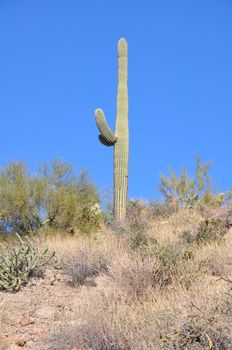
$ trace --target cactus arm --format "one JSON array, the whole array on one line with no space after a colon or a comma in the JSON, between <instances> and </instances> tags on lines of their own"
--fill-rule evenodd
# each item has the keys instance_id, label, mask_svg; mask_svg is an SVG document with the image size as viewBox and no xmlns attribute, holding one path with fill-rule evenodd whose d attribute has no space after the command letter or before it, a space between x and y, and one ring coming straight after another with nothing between
<instances>
[{"instance_id":1,"label":"cactus arm","mask_svg":"<svg viewBox=\"0 0 232 350\"><path fill-rule=\"evenodd\" d=\"M115 145L111 142L110 142L106 139L105 139L100 133L98 137L99 141L105 146L109 146L107 147L112 146Z\"/></svg>"},{"instance_id":2,"label":"cactus arm","mask_svg":"<svg viewBox=\"0 0 232 350\"><path fill-rule=\"evenodd\" d=\"M106 119L104 115L104 112L100 109L96 109L95 113L95 117L96 123L100 133L99 138L99 139L103 144L107 146L111 146L114 145L117 140L117 138L111 130L108 125Z\"/></svg>"}]
</instances>

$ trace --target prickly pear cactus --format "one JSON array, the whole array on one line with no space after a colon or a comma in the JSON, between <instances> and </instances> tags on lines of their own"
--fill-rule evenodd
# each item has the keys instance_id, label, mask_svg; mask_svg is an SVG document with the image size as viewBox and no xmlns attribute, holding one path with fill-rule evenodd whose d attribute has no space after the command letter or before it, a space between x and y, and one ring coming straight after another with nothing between
<instances>
[{"instance_id":1,"label":"prickly pear cactus","mask_svg":"<svg viewBox=\"0 0 232 350\"><path fill-rule=\"evenodd\" d=\"M96 123L100 132L99 138L102 143L107 146L114 146L114 217L116 221L122 221L126 218L126 213L128 189L128 167L129 145L128 116L128 91L127 84L128 72L127 68L128 64L128 54L127 43L125 39L121 38L118 43L118 81L117 104L116 129L114 134L110 129L105 118L104 113L101 109L96 109L95 114Z\"/></svg>"}]
</instances>

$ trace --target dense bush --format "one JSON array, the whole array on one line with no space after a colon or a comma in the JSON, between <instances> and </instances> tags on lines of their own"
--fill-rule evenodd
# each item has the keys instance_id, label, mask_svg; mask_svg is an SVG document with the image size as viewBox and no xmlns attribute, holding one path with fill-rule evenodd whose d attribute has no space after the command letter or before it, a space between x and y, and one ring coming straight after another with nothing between
<instances>
[{"instance_id":1,"label":"dense bush","mask_svg":"<svg viewBox=\"0 0 232 350\"><path fill-rule=\"evenodd\" d=\"M40 228L45 226L56 229L67 230L72 230L77 229L82 232L89 232L98 228L100 224L102 216L99 205L99 196L96 188L91 181L87 172L82 172L79 177L75 176L71 166L56 159L54 162L45 164L40 167L37 175L32 175L28 173L26 166L22 163L12 163L8 166L2 169L0 173L0 233L9 233L16 232L20 234L31 233L37 232Z\"/></svg>"},{"instance_id":2,"label":"dense bush","mask_svg":"<svg viewBox=\"0 0 232 350\"><path fill-rule=\"evenodd\" d=\"M1 232L17 232L20 234L27 232L35 232L41 225L41 219L39 214L43 205L43 199L45 191L44 185L41 180L33 176L28 175L25 165L22 163L11 163L10 165L2 169L0 173L0 228Z\"/></svg>"},{"instance_id":3,"label":"dense bush","mask_svg":"<svg viewBox=\"0 0 232 350\"><path fill-rule=\"evenodd\" d=\"M40 178L44 184L46 190L44 198L44 207L46 222L51 227L66 229L72 229L76 228L83 232L89 232L98 228L101 220L101 213L99 203L99 196L96 188L92 183L87 172L83 171L78 178L73 173L72 167L68 164L55 160L52 164L47 163L40 167Z\"/></svg>"}]
</instances>

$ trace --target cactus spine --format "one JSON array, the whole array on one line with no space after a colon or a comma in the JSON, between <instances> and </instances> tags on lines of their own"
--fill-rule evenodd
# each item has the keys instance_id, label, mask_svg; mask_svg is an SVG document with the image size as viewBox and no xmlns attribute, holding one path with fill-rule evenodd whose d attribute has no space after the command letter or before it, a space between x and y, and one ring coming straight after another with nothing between
<instances>
[{"instance_id":1,"label":"cactus spine","mask_svg":"<svg viewBox=\"0 0 232 350\"><path fill-rule=\"evenodd\" d=\"M116 221L121 221L125 219L126 215L128 188L128 167L129 145L128 118L128 100L127 77L128 76L127 69L128 64L127 43L125 39L121 38L118 43L118 80L117 103L117 108L116 127L115 134L111 131L105 119L104 112L100 109L96 109L95 114L96 122L100 133L99 138L104 145L110 146L114 145L114 217Z\"/></svg>"}]
</instances>

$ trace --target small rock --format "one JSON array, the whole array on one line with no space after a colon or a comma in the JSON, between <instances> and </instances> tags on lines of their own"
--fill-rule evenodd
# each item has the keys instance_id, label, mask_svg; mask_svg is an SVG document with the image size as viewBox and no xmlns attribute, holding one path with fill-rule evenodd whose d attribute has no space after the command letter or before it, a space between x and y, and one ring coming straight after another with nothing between
<instances>
[{"instance_id":1,"label":"small rock","mask_svg":"<svg viewBox=\"0 0 232 350\"><path fill-rule=\"evenodd\" d=\"M21 327L29 325L34 323L34 320L27 315L25 313L21 318L19 323L21 324L19 325L23 326Z\"/></svg>"},{"instance_id":2,"label":"small rock","mask_svg":"<svg viewBox=\"0 0 232 350\"><path fill-rule=\"evenodd\" d=\"M34 327L30 332L29 334L33 336L41 336L43 333L43 329L41 328Z\"/></svg>"},{"instance_id":3,"label":"small rock","mask_svg":"<svg viewBox=\"0 0 232 350\"><path fill-rule=\"evenodd\" d=\"M19 340L16 344L20 347L24 347L27 342L25 339L20 339L22 340Z\"/></svg>"},{"instance_id":4,"label":"small rock","mask_svg":"<svg viewBox=\"0 0 232 350\"><path fill-rule=\"evenodd\" d=\"M35 311L35 314L34 314L36 318L48 318L52 316L54 312L54 311L51 307L47 306L43 306L39 308Z\"/></svg>"},{"instance_id":5,"label":"small rock","mask_svg":"<svg viewBox=\"0 0 232 350\"><path fill-rule=\"evenodd\" d=\"M34 342L31 340L26 343L26 344L28 348L33 349Z\"/></svg>"},{"instance_id":6,"label":"small rock","mask_svg":"<svg viewBox=\"0 0 232 350\"><path fill-rule=\"evenodd\" d=\"M31 279L28 284L28 287L32 287L37 285L38 284L38 280L34 279Z\"/></svg>"}]
</instances>

